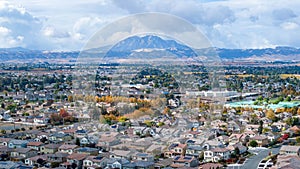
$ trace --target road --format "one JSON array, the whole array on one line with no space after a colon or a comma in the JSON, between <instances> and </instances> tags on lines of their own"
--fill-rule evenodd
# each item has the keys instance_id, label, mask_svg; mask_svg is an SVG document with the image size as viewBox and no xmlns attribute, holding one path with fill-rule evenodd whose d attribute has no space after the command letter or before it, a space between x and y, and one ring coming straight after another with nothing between
<instances>
[{"instance_id":1,"label":"road","mask_svg":"<svg viewBox=\"0 0 300 169\"><path fill-rule=\"evenodd\" d=\"M271 150L272 152L272 154L278 154L280 149L280 147L276 148L268 149L263 149L252 151L254 150L249 150L249 152L257 153L258 154L251 157L245 161L244 165L240 166L239 169L257 169L257 167L261 160L268 156Z\"/></svg>"}]
</instances>

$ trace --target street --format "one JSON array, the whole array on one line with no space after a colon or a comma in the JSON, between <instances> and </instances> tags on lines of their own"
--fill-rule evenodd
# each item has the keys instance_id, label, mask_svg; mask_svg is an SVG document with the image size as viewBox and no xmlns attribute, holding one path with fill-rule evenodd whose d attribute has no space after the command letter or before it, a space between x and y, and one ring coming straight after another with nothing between
<instances>
[{"instance_id":1,"label":"street","mask_svg":"<svg viewBox=\"0 0 300 169\"><path fill-rule=\"evenodd\" d=\"M257 167L261 160L268 156L270 151L272 151L272 154L276 154L279 153L280 147L276 147L278 148L267 149L263 149L249 150L249 152L253 153L257 153L257 154L251 157L245 161L244 165L243 165L238 168L243 169L257 169Z\"/></svg>"}]
</instances>

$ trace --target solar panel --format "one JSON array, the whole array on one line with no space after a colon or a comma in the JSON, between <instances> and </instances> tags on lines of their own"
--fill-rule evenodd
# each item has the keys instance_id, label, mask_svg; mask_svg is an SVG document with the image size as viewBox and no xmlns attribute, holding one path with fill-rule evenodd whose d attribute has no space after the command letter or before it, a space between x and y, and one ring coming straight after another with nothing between
<instances>
[{"instance_id":1,"label":"solar panel","mask_svg":"<svg viewBox=\"0 0 300 169\"><path fill-rule=\"evenodd\" d=\"M187 160L191 160L193 158L191 157L185 156L184 159Z\"/></svg>"}]
</instances>

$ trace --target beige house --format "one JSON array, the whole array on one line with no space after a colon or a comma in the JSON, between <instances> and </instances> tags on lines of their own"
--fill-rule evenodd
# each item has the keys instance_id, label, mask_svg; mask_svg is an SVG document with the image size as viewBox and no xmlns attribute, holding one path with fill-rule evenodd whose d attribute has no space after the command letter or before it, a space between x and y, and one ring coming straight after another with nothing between
<instances>
[{"instance_id":1,"label":"beige house","mask_svg":"<svg viewBox=\"0 0 300 169\"><path fill-rule=\"evenodd\" d=\"M249 143L254 140L255 141L257 142L259 147L263 147L268 145L269 143L268 138L265 136L259 135L257 135L251 138L250 139Z\"/></svg>"},{"instance_id":2,"label":"beige house","mask_svg":"<svg viewBox=\"0 0 300 169\"><path fill-rule=\"evenodd\" d=\"M53 154L57 152L59 147L62 145L60 144L46 144L48 145L44 145L42 146L40 151L42 152L40 153L47 154Z\"/></svg>"},{"instance_id":3,"label":"beige house","mask_svg":"<svg viewBox=\"0 0 300 169\"><path fill-rule=\"evenodd\" d=\"M295 146L283 145L280 150L280 155L295 155L300 156L300 146Z\"/></svg>"}]
</instances>

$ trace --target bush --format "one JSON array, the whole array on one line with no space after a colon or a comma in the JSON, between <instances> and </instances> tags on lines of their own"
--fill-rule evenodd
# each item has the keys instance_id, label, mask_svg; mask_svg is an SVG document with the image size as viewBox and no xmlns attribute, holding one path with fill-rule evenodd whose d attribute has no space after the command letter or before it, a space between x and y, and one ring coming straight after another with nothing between
<instances>
[{"instance_id":1,"label":"bush","mask_svg":"<svg viewBox=\"0 0 300 169\"><path fill-rule=\"evenodd\" d=\"M258 144L255 140L251 140L253 141L250 141L249 145L252 147L257 147L258 145Z\"/></svg>"},{"instance_id":2,"label":"bush","mask_svg":"<svg viewBox=\"0 0 300 169\"><path fill-rule=\"evenodd\" d=\"M52 162L51 164L51 168L55 168L60 166L58 165L61 163L57 162Z\"/></svg>"},{"instance_id":3,"label":"bush","mask_svg":"<svg viewBox=\"0 0 300 169\"><path fill-rule=\"evenodd\" d=\"M6 134L6 130L1 130L2 135L3 134Z\"/></svg>"}]
</instances>

